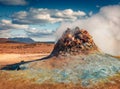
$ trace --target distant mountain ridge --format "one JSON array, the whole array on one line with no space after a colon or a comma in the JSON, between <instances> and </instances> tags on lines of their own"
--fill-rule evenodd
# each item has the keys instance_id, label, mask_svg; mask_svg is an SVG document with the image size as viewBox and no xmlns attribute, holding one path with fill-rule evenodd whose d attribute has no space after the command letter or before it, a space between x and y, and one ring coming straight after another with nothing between
<instances>
[{"instance_id":1,"label":"distant mountain ridge","mask_svg":"<svg viewBox=\"0 0 120 89\"><path fill-rule=\"evenodd\" d=\"M34 39L28 38L17 37L15 38L7 38L11 41L13 41L26 43L34 43L36 41L32 40Z\"/></svg>"},{"instance_id":2,"label":"distant mountain ridge","mask_svg":"<svg viewBox=\"0 0 120 89\"><path fill-rule=\"evenodd\" d=\"M5 38L0 38L0 43L9 41L9 39Z\"/></svg>"},{"instance_id":3,"label":"distant mountain ridge","mask_svg":"<svg viewBox=\"0 0 120 89\"><path fill-rule=\"evenodd\" d=\"M18 43L18 42L10 40L7 38L0 38L0 43Z\"/></svg>"}]
</instances>

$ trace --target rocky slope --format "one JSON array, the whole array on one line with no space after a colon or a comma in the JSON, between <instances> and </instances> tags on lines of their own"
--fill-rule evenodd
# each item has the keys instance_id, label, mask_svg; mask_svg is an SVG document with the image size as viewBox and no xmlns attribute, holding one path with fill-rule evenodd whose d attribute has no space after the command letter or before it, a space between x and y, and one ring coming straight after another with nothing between
<instances>
[{"instance_id":1,"label":"rocky slope","mask_svg":"<svg viewBox=\"0 0 120 89\"><path fill-rule=\"evenodd\" d=\"M92 41L92 36L85 30L81 29L80 31L79 27L77 27L73 30L69 29L69 28L64 32L62 36L58 41L56 44L52 53L52 55L56 56L59 55L64 55L68 54L73 55L88 54L91 52L99 51L97 46L95 44L93 40Z\"/></svg>"}]
</instances>

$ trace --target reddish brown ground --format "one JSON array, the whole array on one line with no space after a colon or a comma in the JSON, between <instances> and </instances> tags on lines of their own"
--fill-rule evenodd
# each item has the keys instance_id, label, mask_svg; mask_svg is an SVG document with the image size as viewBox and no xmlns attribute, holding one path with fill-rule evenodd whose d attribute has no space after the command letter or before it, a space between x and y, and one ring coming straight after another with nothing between
<instances>
[{"instance_id":1,"label":"reddish brown ground","mask_svg":"<svg viewBox=\"0 0 120 89\"><path fill-rule=\"evenodd\" d=\"M102 82L97 85L98 86L94 85L93 87L84 88L86 87L81 87L80 84L76 84L76 85L71 83L69 84L60 83L58 84L47 84L49 83L41 84L31 82L35 80L33 79L34 80L22 79L24 78L13 79L11 80L10 78L11 76L12 75L6 72L0 72L0 89L120 89L120 75L114 77L110 79L112 81L110 82L106 82L108 83Z\"/></svg>"},{"instance_id":2,"label":"reddish brown ground","mask_svg":"<svg viewBox=\"0 0 120 89\"><path fill-rule=\"evenodd\" d=\"M38 53L50 53L52 50L54 46L54 44L52 43L35 43L31 44L19 43L0 43L0 53L8 53L12 54L10 53L20 54L24 54L35 53L33 54Z\"/></svg>"},{"instance_id":3,"label":"reddish brown ground","mask_svg":"<svg viewBox=\"0 0 120 89\"><path fill-rule=\"evenodd\" d=\"M120 56L117 56L115 57L120 59Z\"/></svg>"}]
</instances>

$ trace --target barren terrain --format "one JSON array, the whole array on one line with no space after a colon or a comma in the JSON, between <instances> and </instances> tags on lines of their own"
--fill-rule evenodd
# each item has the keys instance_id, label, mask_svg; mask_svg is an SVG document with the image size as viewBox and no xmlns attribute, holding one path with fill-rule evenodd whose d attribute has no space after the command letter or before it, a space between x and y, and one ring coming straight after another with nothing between
<instances>
[{"instance_id":1,"label":"barren terrain","mask_svg":"<svg viewBox=\"0 0 120 89\"><path fill-rule=\"evenodd\" d=\"M113 75L115 76L111 78L109 78L109 80L106 79L100 82L97 86L95 85L92 87L84 87L80 85L82 84L76 84L70 83L66 84L64 83L56 83L54 84L46 81L46 83L42 84L35 82L37 79L31 77L30 79L29 77L27 76L31 74L30 73L30 71L9 71L0 70L0 89L120 89L120 74ZM16 43L1 43L0 46L0 66L2 67L6 65L11 64L17 63L21 61L29 61L39 59L49 55L53 49L54 45L53 43L36 43L32 44ZM42 65L43 67L45 66L49 66L48 64L46 65ZM63 62L61 61L56 65L60 65L60 62ZM58 62L56 59L56 63ZM31 73L32 74L34 74L34 72ZM109 82L107 81L112 80ZM119 58L120 58L120 57L116 57Z\"/></svg>"},{"instance_id":2,"label":"barren terrain","mask_svg":"<svg viewBox=\"0 0 120 89\"><path fill-rule=\"evenodd\" d=\"M40 53L38 54L42 53L44 54L45 53L50 53L53 48L54 44L52 43L34 43L30 44L20 43L0 43L0 52L1 54L5 53L6 55L6 53L11 54L32 54L30 53L34 54L38 53L36 54Z\"/></svg>"},{"instance_id":3,"label":"barren terrain","mask_svg":"<svg viewBox=\"0 0 120 89\"><path fill-rule=\"evenodd\" d=\"M109 80L103 81L96 86L95 84L94 87L86 87L88 88L83 87L79 84L72 84L74 83L66 84L62 83L56 84L50 84L44 83L46 84L32 83L36 80L33 79L31 80L29 79L25 79L24 77L24 73L23 73L20 71L14 72L14 71L10 74L6 71L4 72L0 71L0 89L120 89L120 75L117 75L111 78L110 77L111 82L106 82ZM21 77L19 78L15 79L17 78L15 77Z\"/></svg>"},{"instance_id":4,"label":"barren terrain","mask_svg":"<svg viewBox=\"0 0 120 89\"><path fill-rule=\"evenodd\" d=\"M52 43L36 43L32 44L18 43L0 43L0 65L14 64L15 63L22 61L28 61L42 58L48 55L49 55L53 48L54 44Z\"/></svg>"}]
</instances>

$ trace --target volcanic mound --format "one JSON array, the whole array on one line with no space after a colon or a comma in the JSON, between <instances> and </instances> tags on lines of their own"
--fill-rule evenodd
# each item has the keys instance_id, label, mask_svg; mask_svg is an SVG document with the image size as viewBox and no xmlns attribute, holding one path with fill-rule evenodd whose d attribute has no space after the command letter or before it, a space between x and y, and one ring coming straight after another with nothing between
<instances>
[{"instance_id":1,"label":"volcanic mound","mask_svg":"<svg viewBox=\"0 0 120 89\"><path fill-rule=\"evenodd\" d=\"M52 53L53 56L66 55L68 54L73 55L89 54L91 52L96 52L94 51L98 52L99 51L97 46L95 44L93 40L91 35L85 30L81 29L78 27L77 27L73 30L69 29L69 28L64 32L62 36L58 41L56 44Z\"/></svg>"},{"instance_id":2,"label":"volcanic mound","mask_svg":"<svg viewBox=\"0 0 120 89\"><path fill-rule=\"evenodd\" d=\"M42 60L38 60L28 63L23 63L23 64L19 66L19 69L26 71L27 78L32 78L36 79L36 82L43 83L66 83L81 84L82 86L86 86L94 84L101 81L101 80L105 80L114 75L117 73L120 73L120 63L119 59L115 58L114 57L110 55L99 51L99 49L96 45L92 39L91 35L85 30L80 29L77 27L74 29L70 30L69 28L64 32L62 36L58 41L55 46L51 54L47 57Z\"/></svg>"}]
</instances>

